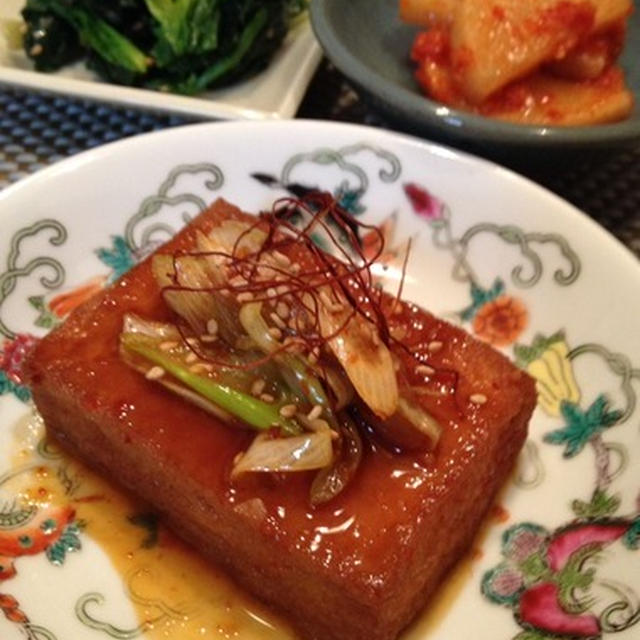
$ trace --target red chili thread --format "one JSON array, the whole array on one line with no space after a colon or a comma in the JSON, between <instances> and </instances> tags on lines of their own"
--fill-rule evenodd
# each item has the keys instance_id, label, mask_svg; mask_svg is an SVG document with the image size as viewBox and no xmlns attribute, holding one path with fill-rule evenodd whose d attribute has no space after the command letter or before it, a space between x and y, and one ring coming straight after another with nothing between
<instances>
[{"instance_id":1,"label":"red chili thread","mask_svg":"<svg viewBox=\"0 0 640 640\"><path fill-rule=\"evenodd\" d=\"M383 307L384 291L375 283L371 268L384 252L384 236L378 227L361 222L342 209L329 193L315 192L300 199L287 197L276 200L270 211L260 213L256 220L239 234L230 253L222 251L178 251L173 254L172 284L162 288L163 297L168 291L225 292L233 298L242 293L254 294L253 302L262 303L286 299L295 327L295 333L285 330L284 334L309 351L324 345L340 334L358 314L377 331L384 345L394 344L420 363L420 356L391 336ZM179 262L181 257L222 258L229 277L224 284L202 287L188 287L179 283ZM271 353L246 363L220 361L196 348L189 339L186 327L178 325L179 331L186 346L201 359L226 368L248 369L265 364L278 355L291 349L292 342L283 344ZM335 331L323 336L320 330L320 307L319 292L327 289L334 303L343 304L348 312ZM297 274L278 264L264 264L263 257L278 252L287 255L299 251L304 258L303 266ZM240 255L243 240L256 229L267 234L258 250ZM361 229L378 235L378 245L374 254L366 258L358 233ZM317 245L311 234L319 229L324 233L340 257L335 257ZM410 239L403 262L400 282L392 305L400 304L411 247ZM303 226L296 226L286 219L297 212L309 218ZM240 275L247 283L234 285L228 281ZM261 269L273 271L273 278L266 278L257 271ZM345 236L346 244L337 238L335 228ZM267 289L276 289L276 295L267 295Z\"/></svg>"}]
</instances>

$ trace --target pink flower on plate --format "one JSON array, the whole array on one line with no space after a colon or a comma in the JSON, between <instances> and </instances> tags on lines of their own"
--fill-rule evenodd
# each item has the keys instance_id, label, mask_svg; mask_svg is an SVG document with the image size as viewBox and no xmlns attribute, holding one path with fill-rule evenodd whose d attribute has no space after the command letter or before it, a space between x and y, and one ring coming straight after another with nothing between
<instances>
[{"instance_id":1,"label":"pink flower on plate","mask_svg":"<svg viewBox=\"0 0 640 640\"><path fill-rule=\"evenodd\" d=\"M437 198L424 188L414 183L407 183L403 185L405 193L412 205L414 212L420 217L430 222L442 219L444 216L444 203Z\"/></svg>"},{"instance_id":2,"label":"pink flower on plate","mask_svg":"<svg viewBox=\"0 0 640 640\"><path fill-rule=\"evenodd\" d=\"M520 596L519 615L521 621L537 629L572 638L592 638L600 636L600 625L597 617L590 613L574 614L566 612L562 607L559 600L559 586L552 582L542 582L528 589Z\"/></svg>"},{"instance_id":3,"label":"pink flower on plate","mask_svg":"<svg viewBox=\"0 0 640 640\"><path fill-rule=\"evenodd\" d=\"M4 371L10 381L18 385L23 385L22 370L22 364L26 356L31 350L37 341L37 338L28 334L19 334L12 340L5 340L0 348L0 371Z\"/></svg>"},{"instance_id":4,"label":"pink flower on plate","mask_svg":"<svg viewBox=\"0 0 640 640\"><path fill-rule=\"evenodd\" d=\"M510 536L505 546L505 554L509 559L517 564L523 563L535 553L541 551L546 544L545 535L540 529L522 527L516 528L514 534Z\"/></svg>"}]
</instances>

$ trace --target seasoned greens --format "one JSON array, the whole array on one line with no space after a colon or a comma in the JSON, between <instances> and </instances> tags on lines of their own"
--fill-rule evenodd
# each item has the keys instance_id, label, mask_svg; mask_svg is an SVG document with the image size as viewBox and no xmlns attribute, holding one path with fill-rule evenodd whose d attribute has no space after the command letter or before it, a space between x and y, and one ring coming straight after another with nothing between
<instances>
[{"instance_id":1,"label":"seasoned greens","mask_svg":"<svg viewBox=\"0 0 640 640\"><path fill-rule=\"evenodd\" d=\"M304 10L307 0L121 0L105 3L98 0L28 0L22 12L27 28L24 38L25 49L38 70L51 71L85 57L89 67L111 82L189 94L228 84L265 67L285 36L294 18Z\"/></svg>"}]
</instances>

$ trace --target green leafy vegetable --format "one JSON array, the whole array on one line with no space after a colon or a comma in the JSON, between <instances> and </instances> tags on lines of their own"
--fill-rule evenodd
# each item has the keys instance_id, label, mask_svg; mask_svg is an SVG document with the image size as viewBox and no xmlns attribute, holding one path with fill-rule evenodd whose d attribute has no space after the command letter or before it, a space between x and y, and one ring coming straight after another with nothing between
<instances>
[{"instance_id":1,"label":"green leafy vegetable","mask_svg":"<svg viewBox=\"0 0 640 640\"><path fill-rule=\"evenodd\" d=\"M216 49L218 42L218 27L220 19L219 0L145 0L151 14L157 21L158 50L162 50L165 44L169 46L174 56L178 56L190 53L202 53Z\"/></svg>"},{"instance_id":2,"label":"green leafy vegetable","mask_svg":"<svg viewBox=\"0 0 640 640\"><path fill-rule=\"evenodd\" d=\"M34 0L27 7L40 8L45 12L50 12L55 16L65 21L76 30L80 43L93 50L107 62L114 65L119 66L128 71L139 74L145 73L151 62L150 58L133 43L109 24L81 6L57 0ZM42 56L41 52L38 57Z\"/></svg>"},{"instance_id":3,"label":"green leafy vegetable","mask_svg":"<svg viewBox=\"0 0 640 640\"><path fill-rule=\"evenodd\" d=\"M280 45L294 19L306 8L307 0L122 0L106 3L95 0L28 0L22 14L27 27L24 39L25 50L39 70L54 70L85 55L89 66L109 81L185 93L194 93L211 87L222 86L263 68Z\"/></svg>"}]
</instances>

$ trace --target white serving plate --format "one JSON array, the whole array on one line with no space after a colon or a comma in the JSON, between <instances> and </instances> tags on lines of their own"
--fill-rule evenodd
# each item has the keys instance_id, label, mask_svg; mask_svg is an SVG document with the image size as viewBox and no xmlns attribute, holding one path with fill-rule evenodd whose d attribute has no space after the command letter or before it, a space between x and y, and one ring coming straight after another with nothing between
<instances>
[{"instance_id":1,"label":"white serving plate","mask_svg":"<svg viewBox=\"0 0 640 640\"><path fill-rule=\"evenodd\" d=\"M640 409L636 400L640 391L640 267L636 259L589 218L542 188L490 163L425 142L369 128L320 122L297 121L282 123L217 123L172 129L110 144L63 161L0 193L0 329L5 359L0 381L0 524L25 503L7 474L15 465L15 450L32 451L39 435L24 426L29 412L27 389L18 384L16 347L60 321L87 293L117 276L208 203L221 196L252 212L268 207L294 184L333 192L352 213L368 223L386 224L391 249L414 238L403 294L497 345L538 379L540 399L519 464L475 549L429 614L405 633L410 639L547 640L554 638L636 638L640 630L640 477ZM37 628L36 639L90 638L88 626L114 637L140 623L120 578L99 544L98 521L76 534L82 547L54 567L46 553L7 552L0 564L16 573L0 581L0 638L17 640ZM391 250L386 274L390 288L397 285L402 259ZM0 556L17 534L6 522L0 528ZM171 605L171 594L165 593L152 606ZM98 592L104 605L85 597ZM210 628L203 637L224 637ZM110 523L116 532L127 523ZM44 457L41 465L58 464Z\"/></svg>"}]
</instances>

